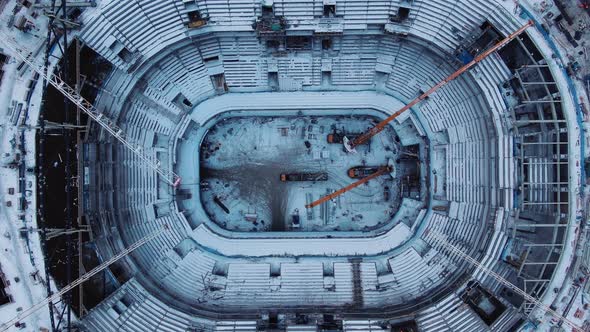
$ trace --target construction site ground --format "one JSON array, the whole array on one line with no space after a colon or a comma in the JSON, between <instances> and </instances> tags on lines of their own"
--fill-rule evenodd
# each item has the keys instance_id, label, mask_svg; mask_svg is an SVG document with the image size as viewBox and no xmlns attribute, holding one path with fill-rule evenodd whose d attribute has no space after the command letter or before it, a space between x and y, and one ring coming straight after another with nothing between
<instances>
[{"instance_id":1,"label":"construction site ground","mask_svg":"<svg viewBox=\"0 0 590 332\"><path fill-rule=\"evenodd\" d=\"M378 228L389 222L400 206L399 178L387 175L371 181L331 201L311 209L306 209L305 205L355 181L346 174L352 166L385 166L389 159L396 160L400 152L400 147L394 131L390 126L381 134L373 138L370 144L357 147L357 154L345 152L342 144L328 144L327 135L335 129L344 130L349 133L360 133L373 125L378 119L363 115L334 117L253 117L229 118L211 128L201 146L201 200L204 208L211 219L222 227L234 231L360 231ZM321 173L328 173L328 181L304 182L281 182L280 175L284 173ZM299 215L300 227L293 226L293 218ZM229 214L215 201L215 197L228 209Z\"/></svg>"}]
</instances>

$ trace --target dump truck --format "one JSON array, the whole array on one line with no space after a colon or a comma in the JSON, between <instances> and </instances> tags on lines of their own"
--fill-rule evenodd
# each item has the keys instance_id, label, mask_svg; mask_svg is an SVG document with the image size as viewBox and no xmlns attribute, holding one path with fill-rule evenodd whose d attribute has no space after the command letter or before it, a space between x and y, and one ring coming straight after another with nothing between
<instances>
[{"instance_id":1,"label":"dump truck","mask_svg":"<svg viewBox=\"0 0 590 332\"><path fill-rule=\"evenodd\" d=\"M280 179L282 182L301 181L327 181L328 179L328 174L324 172L319 172L321 173L284 173L280 175Z\"/></svg>"}]
</instances>

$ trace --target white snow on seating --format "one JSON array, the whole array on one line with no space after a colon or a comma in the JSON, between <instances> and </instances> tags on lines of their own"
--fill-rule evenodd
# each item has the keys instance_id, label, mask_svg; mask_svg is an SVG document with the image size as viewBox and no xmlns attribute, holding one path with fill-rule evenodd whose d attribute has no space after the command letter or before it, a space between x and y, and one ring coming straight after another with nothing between
<instances>
[{"instance_id":1,"label":"white snow on seating","mask_svg":"<svg viewBox=\"0 0 590 332\"><path fill-rule=\"evenodd\" d=\"M267 239L249 238L239 238L239 239L223 237L213 232L207 225L200 225L191 235L201 246L226 256L252 257L275 256L343 256L376 255L396 247L405 242L410 236L409 228L404 223L400 223L383 235L370 238L334 238L330 239L322 238L317 239L303 238L296 239L290 238L271 238Z\"/></svg>"}]
</instances>

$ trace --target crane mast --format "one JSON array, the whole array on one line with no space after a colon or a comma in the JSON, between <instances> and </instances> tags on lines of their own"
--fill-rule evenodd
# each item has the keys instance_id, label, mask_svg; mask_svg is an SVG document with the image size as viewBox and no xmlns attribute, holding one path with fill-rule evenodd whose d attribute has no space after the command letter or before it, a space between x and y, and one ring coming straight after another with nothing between
<instances>
[{"instance_id":1,"label":"crane mast","mask_svg":"<svg viewBox=\"0 0 590 332\"><path fill-rule=\"evenodd\" d=\"M12 38L4 32L0 32L0 37L5 46L12 51L14 55L26 64L79 108L139 158L141 163L149 167L159 174L163 180L174 187L176 187L180 184L181 178L171 170L165 169L157 159L151 157L144 153L142 147L129 141L122 129L117 126L114 122L97 109L74 89L68 85L59 77L51 73L47 73L43 70L44 66L41 66L33 62L29 57L30 52L17 44Z\"/></svg>"},{"instance_id":2,"label":"crane mast","mask_svg":"<svg viewBox=\"0 0 590 332\"><path fill-rule=\"evenodd\" d=\"M491 277L503 285L521 296L526 300L534 304L546 313L548 313L561 320L576 331L577 330L582 331L582 328L577 325L537 299L524 291L501 276L488 268L447 241L444 235L437 232L431 232L430 233L434 239L453 254L463 259L484 272Z\"/></svg>"},{"instance_id":3,"label":"crane mast","mask_svg":"<svg viewBox=\"0 0 590 332\"><path fill-rule=\"evenodd\" d=\"M162 234L166 230L168 229L168 225L164 225L162 228L150 234L139 240L127 248L103 263L97 266L79 278L63 288L59 291L46 298L40 302L22 311L15 317L8 321L3 323L0 327L0 331L6 331L15 323L29 316L49 303L55 301L63 295L75 288L95 275L99 273L115 262L124 257L145 244L153 240Z\"/></svg>"},{"instance_id":4,"label":"crane mast","mask_svg":"<svg viewBox=\"0 0 590 332\"><path fill-rule=\"evenodd\" d=\"M471 68L498 50L505 46L521 34L528 28L534 24L532 20L514 32L494 46L482 53L469 63L464 66L406 105L361 135L352 140L344 139L344 147L350 152L354 151L356 146L360 145L366 142L374 136L381 132L386 126L388 124L406 111L410 109L417 104L428 97L446 84L452 81Z\"/></svg>"}]
</instances>

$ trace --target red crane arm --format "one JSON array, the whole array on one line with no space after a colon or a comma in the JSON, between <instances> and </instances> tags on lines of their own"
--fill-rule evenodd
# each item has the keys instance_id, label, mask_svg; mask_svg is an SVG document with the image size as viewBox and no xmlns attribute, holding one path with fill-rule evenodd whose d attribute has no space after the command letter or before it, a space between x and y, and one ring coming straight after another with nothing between
<instances>
[{"instance_id":1,"label":"red crane arm","mask_svg":"<svg viewBox=\"0 0 590 332\"><path fill-rule=\"evenodd\" d=\"M370 175L339 190L333 193L323 197L305 206L307 208L312 208L323 203L328 201L343 194L344 193L353 189L375 178L388 173L391 171L390 167L381 167L378 171Z\"/></svg>"},{"instance_id":2,"label":"red crane arm","mask_svg":"<svg viewBox=\"0 0 590 332\"><path fill-rule=\"evenodd\" d=\"M388 117L349 143L347 149L352 150L357 146L366 142L384 129L386 125L395 119L400 115L423 100L448 83L452 81L499 49L505 46L531 26L534 25L534 21L529 21L529 22L486 51L479 55L470 62L440 82L405 106Z\"/></svg>"}]
</instances>

